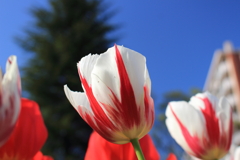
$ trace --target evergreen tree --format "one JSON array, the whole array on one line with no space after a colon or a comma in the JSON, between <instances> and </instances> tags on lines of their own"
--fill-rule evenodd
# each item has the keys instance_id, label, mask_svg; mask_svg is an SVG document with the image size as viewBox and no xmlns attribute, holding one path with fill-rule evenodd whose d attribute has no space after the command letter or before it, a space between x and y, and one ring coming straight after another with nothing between
<instances>
[{"instance_id":1,"label":"evergreen tree","mask_svg":"<svg viewBox=\"0 0 240 160\"><path fill-rule=\"evenodd\" d=\"M49 0L50 7L46 8L42 7L37 7L30 11L35 19L33 26L29 26L25 32L26 36L22 38L17 39L20 45L28 53L30 53L30 58L27 63L22 69L23 73L22 78L23 88L28 94L31 99L36 101L40 105L49 133L49 137L43 148L43 153L51 155L58 160L62 160L83 159L86 149L91 129L81 118L68 101L63 90L63 85L66 84L73 90L82 91L81 84L78 75L76 64L82 57L90 53L103 53L116 42L116 38L109 38L109 33L115 30L118 26L107 23L114 13L106 11L106 6L99 0Z\"/></svg>"}]
</instances>

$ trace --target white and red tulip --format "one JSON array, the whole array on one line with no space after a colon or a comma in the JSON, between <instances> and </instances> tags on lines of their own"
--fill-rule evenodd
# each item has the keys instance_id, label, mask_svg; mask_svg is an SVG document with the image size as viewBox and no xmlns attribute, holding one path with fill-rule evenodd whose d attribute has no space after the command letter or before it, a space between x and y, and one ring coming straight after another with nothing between
<instances>
[{"instance_id":1,"label":"white and red tulip","mask_svg":"<svg viewBox=\"0 0 240 160\"><path fill-rule=\"evenodd\" d=\"M154 105L150 94L151 92L151 83L146 64L146 60L144 56L134 51L124 47L115 45L114 47L110 48L104 53L100 55L89 55L81 59L77 66L82 85L85 92L72 92L65 84L64 90L67 97L70 102L84 120L96 131L107 140L114 143L121 144L128 143L131 139L141 138L148 133L152 127L154 120Z\"/></svg>"},{"instance_id":2,"label":"white and red tulip","mask_svg":"<svg viewBox=\"0 0 240 160\"><path fill-rule=\"evenodd\" d=\"M231 107L225 98L219 99L207 92L202 94L198 94L192 97L189 103L184 101L174 102L170 102L167 108L166 113L167 119L166 124L171 135L184 150L191 155L204 160L210 160L219 159L223 157L228 151L230 147L232 136L232 128L233 124L232 119L232 111Z\"/></svg>"},{"instance_id":3,"label":"white and red tulip","mask_svg":"<svg viewBox=\"0 0 240 160\"><path fill-rule=\"evenodd\" d=\"M1 146L7 141L13 130L17 121L20 112L20 108L21 88L21 84L19 72L17 63L17 59L16 56L10 56L6 64L6 72L3 76L3 74L0 69L0 146Z\"/></svg>"}]
</instances>

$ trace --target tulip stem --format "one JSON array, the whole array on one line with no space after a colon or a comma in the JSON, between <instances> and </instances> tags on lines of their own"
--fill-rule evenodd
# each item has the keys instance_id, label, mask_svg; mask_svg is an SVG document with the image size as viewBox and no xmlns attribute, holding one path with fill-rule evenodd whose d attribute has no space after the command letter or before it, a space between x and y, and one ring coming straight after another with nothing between
<instances>
[{"instance_id":1,"label":"tulip stem","mask_svg":"<svg viewBox=\"0 0 240 160\"><path fill-rule=\"evenodd\" d=\"M142 151L141 147L137 138L135 139L133 139L129 142L131 142L133 146L138 159L139 160L145 160L145 158Z\"/></svg>"}]
</instances>

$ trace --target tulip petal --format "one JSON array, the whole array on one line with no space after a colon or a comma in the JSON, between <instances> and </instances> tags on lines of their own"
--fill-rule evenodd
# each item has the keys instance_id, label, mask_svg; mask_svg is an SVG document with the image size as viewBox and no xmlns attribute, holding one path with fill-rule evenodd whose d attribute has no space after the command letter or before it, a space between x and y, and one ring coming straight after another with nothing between
<instances>
[{"instance_id":1,"label":"tulip petal","mask_svg":"<svg viewBox=\"0 0 240 160\"><path fill-rule=\"evenodd\" d=\"M167 160L177 160L177 157L172 153L170 153L167 158Z\"/></svg>"},{"instance_id":2,"label":"tulip petal","mask_svg":"<svg viewBox=\"0 0 240 160\"><path fill-rule=\"evenodd\" d=\"M21 101L21 111L16 125L13 131L13 132L7 142L1 147L0 148L0 159L8 159L5 157L8 157L12 159L21 159L19 160L27 159L31 159L41 148L46 140L48 133L47 135L47 130L44 124L44 122L40 112L38 104L36 102L26 99L22 98Z\"/></svg>"},{"instance_id":3,"label":"tulip petal","mask_svg":"<svg viewBox=\"0 0 240 160\"><path fill-rule=\"evenodd\" d=\"M145 57L134 51L120 46L116 46L107 50L107 52L99 56L99 57L92 72L92 85L93 93L96 98L100 103L103 107L105 112L112 121L123 124L128 128L139 125L141 121L139 120L141 119L138 113L140 111L144 111L145 106L143 102L144 96L144 85L150 86L150 79L146 68L145 61ZM121 115L119 116L114 116L115 115ZM116 112L115 114L112 112Z\"/></svg>"},{"instance_id":4,"label":"tulip petal","mask_svg":"<svg viewBox=\"0 0 240 160\"><path fill-rule=\"evenodd\" d=\"M234 154L234 159L232 160L239 160L240 158L240 147L239 146L235 149Z\"/></svg>"},{"instance_id":5,"label":"tulip petal","mask_svg":"<svg viewBox=\"0 0 240 160\"><path fill-rule=\"evenodd\" d=\"M39 151L32 159L33 160L54 160L52 157L48 156L44 156L42 153L42 152Z\"/></svg>"},{"instance_id":6,"label":"tulip petal","mask_svg":"<svg viewBox=\"0 0 240 160\"><path fill-rule=\"evenodd\" d=\"M219 114L220 110L219 106L218 105L218 99L212 95L207 92L203 93L205 94L197 94L197 95L192 97L189 103L193 105L203 113L205 121L206 121L207 136L210 143L215 145L219 143L220 133L219 119L217 115ZM193 103L194 101L194 104Z\"/></svg>"},{"instance_id":7,"label":"tulip petal","mask_svg":"<svg viewBox=\"0 0 240 160\"><path fill-rule=\"evenodd\" d=\"M134 51L124 47L120 46L116 46L109 49L103 54L101 54L92 72L92 77L96 78L95 82L101 80L107 86L108 90L111 90L120 101L121 99L121 84L123 80L129 80L128 85L130 85L128 89L131 87L133 89L134 97L130 97L134 99L139 107L142 102L143 94L143 88L146 82L149 89L151 85L149 77L146 66L146 61L145 57L138 53ZM93 91L94 95L101 94L102 86L99 86L98 83L94 83ZM96 98L101 102L105 103L110 104L112 103L107 101L110 99L102 96ZM128 82L124 82L125 85ZM107 87L102 87L105 88Z\"/></svg>"},{"instance_id":8,"label":"tulip petal","mask_svg":"<svg viewBox=\"0 0 240 160\"><path fill-rule=\"evenodd\" d=\"M131 143L123 144L121 145L112 143L107 141L101 137L98 133L94 132L93 132L90 137L87 151L85 156L85 160L94 160L98 159L103 160L137 160L137 158L133 147ZM160 160L160 156L158 153L157 149L156 149L152 140L150 136L147 133L147 135L140 139L139 142L141 146L144 155L147 160Z\"/></svg>"},{"instance_id":9,"label":"tulip petal","mask_svg":"<svg viewBox=\"0 0 240 160\"><path fill-rule=\"evenodd\" d=\"M129 49L122 46L115 46L116 52L119 51L119 57L121 53L122 60L126 69L129 79L133 89L137 106L140 106L141 101L142 103L143 93L143 88L146 82L146 79L150 79L147 73L146 62L146 58L142 55L137 52L134 51ZM148 83L150 82L149 80Z\"/></svg>"},{"instance_id":10,"label":"tulip petal","mask_svg":"<svg viewBox=\"0 0 240 160\"><path fill-rule=\"evenodd\" d=\"M219 99L219 104L218 102L219 109L220 111L218 116L220 120L219 123L220 129L220 133L222 133L221 141L222 141L221 145L224 146L226 146L226 150L228 150L230 147L232 139L233 126L232 113L232 109L226 98L223 97Z\"/></svg>"},{"instance_id":11,"label":"tulip petal","mask_svg":"<svg viewBox=\"0 0 240 160\"><path fill-rule=\"evenodd\" d=\"M68 85L64 85L64 90L65 94L67 97L69 101L79 114L81 109L81 113L88 113L93 114L93 113L88 100L85 93L79 92L75 92L70 90L67 86Z\"/></svg>"},{"instance_id":12,"label":"tulip petal","mask_svg":"<svg viewBox=\"0 0 240 160\"><path fill-rule=\"evenodd\" d=\"M101 114L99 117L99 115L95 116L92 109L91 108L89 101L85 93L78 92L74 92L70 90L67 86L68 85L64 85L64 88L65 94L72 105L82 118L95 130L105 138L111 141L111 135L114 129L112 125L109 125L109 120L104 121L106 115ZM106 129L107 128L109 129Z\"/></svg>"},{"instance_id":13,"label":"tulip petal","mask_svg":"<svg viewBox=\"0 0 240 160\"><path fill-rule=\"evenodd\" d=\"M100 55L94 54L96 55L93 55L90 54L82 58L80 62L78 63L77 64L78 72L80 76L81 79L83 79L83 77L91 88L92 79L91 81L91 73L99 56ZM86 88L83 86L83 90L84 89ZM81 84L83 85L85 85L83 84Z\"/></svg>"},{"instance_id":14,"label":"tulip petal","mask_svg":"<svg viewBox=\"0 0 240 160\"><path fill-rule=\"evenodd\" d=\"M222 131L224 132L228 132L231 126L229 125L232 120L232 109L226 98L223 98L223 97L219 99L219 101L218 105L220 109L219 116L221 120L220 122L223 123L221 126L224 127Z\"/></svg>"},{"instance_id":15,"label":"tulip petal","mask_svg":"<svg viewBox=\"0 0 240 160\"><path fill-rule=\"evenodd\" d=\"M20 112L20 104L21 88L21 84L19 72L17 64L17 60L16 56L10 56L7 62L6 67L6 72L4 76L3 77L2 81L0 81L0 129L1 127L0 134L0 146L1 146L6 142L14 128Z\"/></svg>"},{"instance_id":16,"label":"tulip petal","mask_svg":"<svg viewBox=\"0 0 240 160\"><path fill-rule=\"evenodd\" d=\"M205 129L203 125L201 124L205 123L204 120L203 115L197 110L186 102L182 101L178 102L171 102L168 106L166 112L167 119L166 120L166 124L170 133L172 136L178 143L180 145L189 153L192 154L201 154L203 151L201 142L198 137L205 137Z\"/></svg>"},{"instance_id":17,"label":"tulip petal","mask_svg":"<svg viewBox=\"0 0 240 160\"><path fill-rule=\"evenodd\" d=\"M77 110L83 112L87 111L91 111L88 114L88 119L91 118L91 122L87 122L90 123L95 122L94 118L99 119L97 121L101 123L101 124L98 125L105 125L112 129L113 125L113 124L105 113L104 109L101 106L93 94L92 89L92 78L91 74L97 60L98 60L99 56L100 55L93 55L89 54L88 56L83 57L79 63L77 64L78 68L79 75L82 82L82 85L86 95L80 95L79 93L79 96L81 96L84 102L84 104L81 103L83 102L77 103L81 106L75 106L77 107L81 107ZM85 116L85 119L81 113L80 114L82 117L86 121L87 121ZM76 92L75 95L76 95L74 99L78 99L77 96ZM82 107L85 107L85 110L82 110ZM93 119L93 115L95 115L95 116ZM90 124L89 124L90 126L92 125ZM89 102L86 101L88 100Z\"/></svg>"},{"instance_id":18,"label":"tulip petal","mask_svg":"<svg viewBox=\"0 0 240 160\"><path fill-rule=\"evenodd\" d=\"M218 102L216 98L217 97L215 97L209 93L207 92L203 93L199 93L192 97L191 98L189 102L192 106L196 108L196 109L203 110L206 108L205 103L203 100L204 99L208 99L209 103L213 106L211 106L214 111L218 110L217 109L216 107L218 106L217 104Z\"/></svg>"}]
</instances>

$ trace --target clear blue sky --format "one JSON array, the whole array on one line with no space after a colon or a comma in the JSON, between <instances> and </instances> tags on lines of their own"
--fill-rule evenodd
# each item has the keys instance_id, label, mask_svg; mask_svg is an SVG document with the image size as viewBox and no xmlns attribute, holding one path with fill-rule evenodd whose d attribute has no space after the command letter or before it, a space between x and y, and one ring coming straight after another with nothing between
<instances>
[{"instance_id":1,"label":"clear blue sky","mask_svg":"<svg viewBox=\"0 0 240 160\"><path fill-rule=\"evenodd\" d=\"M121 24L123 27L114 34L123 37L116 43L140 52L147 57L147 63L152 81L152 89L158 101L163 93L172 90L181 90L186 92L193 87L203 88L213 54L216 49L222 48L222 43L226 40L231 40L236 47L240 46L240 1L234 0L200 0L182 0L184 1L171 0L132 1L124 0L119 1L115 0L105 0L110 3L108 10L118 10L117 14L111 19L111 23ZM1 56L0 61L0 66L5 67L5 62L8 56L13 54L18 56L18 61L20 65L24 65L27 57L23 50L14 42L14 36L19 35L23 35L23 28L29 26L33 19L30 15L28 11L32 6L47 6L47 0L23 0L20 2L16 0L1 0L0 5L0 52Z\"/></svg>"}]
</instances>

